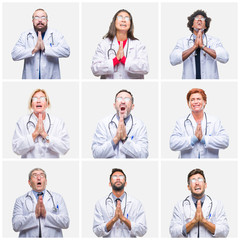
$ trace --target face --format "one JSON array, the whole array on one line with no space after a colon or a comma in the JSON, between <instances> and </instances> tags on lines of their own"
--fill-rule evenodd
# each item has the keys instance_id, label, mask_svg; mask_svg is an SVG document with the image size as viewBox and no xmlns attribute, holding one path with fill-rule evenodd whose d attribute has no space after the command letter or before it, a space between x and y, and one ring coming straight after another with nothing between
<instances>
[{"instance_id":1,"label":"face","mask_svg":"<svg viewBox=\"0 0 240 240\"><path fill-rule=\"evenodd\" d=\"M201 198L204 194L205 190L207 187L207 183L204 182L204 179L202 175L200 174L194 174L196 175L192 175L189 180L188 190L190 190L193 196L193 197L197 198Z\"/></svg>"},{"instance_id":2,"label":"face","mask_svg":"<svg viewBox=\"0 0 240 240\"><path fill-rule=\"evenodd\" d=\"M201 94L199 93L193 93L195 94L191 94L189 100L189 108L190 108L192 112L197 112L195 113L203 111L204 107L205 107L206 103L203 99Z\"/></svg>"},{"instance_id":3,"label":"face","mask_svg":"<svg viewBox=\"0 0 240 240\"><path fill-rule=\"evenodd\" d=\"M132 98L130 94L126 92L121 92L117 95L116 100L114 106L116 110L119 117L121 117L126 118L134 108L134 104L132 104Z\"/></svg>"},{"instance_id":4,"label":"face","mask_svg":"<svg viewBox=\"0 0 240 240\"><path fill-rule=\"evenodd\" d=\"M35 11L33 15L33 21L32 19L34 29L36 30L34 31L38 31L45 32L47 28L47 22L48 24L47 16L45 12L41 10L37 10L39 11ZM39 19L35 19L35 17L37 18Z\"/></svg>"},{"instance_id":5,"label":"face","mask_svg":"<svg viewBox=\"0 0 240 240\"><path fill-rule=\"evenodd\" d=\"M47 179L45 177L45 173L44 175L43 171L39 170L36 170L32 172L31 178L28 182L30 186L34 191L38 192L42 192L46 187L47 183Z\"/></svg>"},{"instance_id":6,"label":"face","mask_svg":"<svg viewBox=\"0 0 240 240\"><path fill-rule=\"evenodd\" d=\"M32 106L33 112L38 114L40 113L44 113L46 109L48 106L46 97L44 93L40 91L36 93L35 93L32 98Z\"/></svg>"},{"instance_id":7,"label":"face","mask_svg":"<svg viewBox=\"0 0 240 240\"><path fill-rule=\"evenodd\" d=\"M200 30L201 29L206 29L205 20L205 18L201 15L197 15L199 16L196 16L193 22L192 28L196 31Z\"/></svg>"},{"instance_id":8,"label":"face","mask_svg":"<svg viewBox=\"0 0 240 240\"><path fill-rule=\"evenodd\" d=\"M122 172L116 172L112 175L111 179L111 183L110 181L109 186L111 186L113 190L118 191L119 191L123 190L127 183L126 184L125 178Z\"/></svg>"},{"instance_id":9,"label":"face","mask_svg":"<svg viewBox=\"0 0 240 240\"><path fill-rule=\"evenodd\" d=\"M115 28L116 26L117 31L125 31L127 32L130 28L131 22L129 14L123 11L124 12L120 12L117 16L115 23Z\"/></svg>"}]
</instances>

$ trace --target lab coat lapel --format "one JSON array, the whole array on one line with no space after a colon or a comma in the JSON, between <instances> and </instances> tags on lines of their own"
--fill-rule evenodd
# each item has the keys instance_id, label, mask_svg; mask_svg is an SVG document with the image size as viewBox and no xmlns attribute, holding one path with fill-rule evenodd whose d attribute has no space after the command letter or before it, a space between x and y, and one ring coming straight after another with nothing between
<instances>
[{"instance_id":1,"label":"lab coat lapel","mask_svg":"<svg viewBox=\"0 0 240 240\"><path fill-rule=\"evenodd\" d=\"M117 54L119 47L119 46L116 36L115 36L113 40L112 48L115 50L116 54Z\"/></svg>"},{"instance_id":2,"label":"lab coat lapel","mask_svg":"<svg viewBox=\"0 0 240 240\"><path fill-rule=\"evenodd\" d=\"M209 220L209 214L211 206L211 201L208 196L205 195L205 200L202 207L202 211L204 216L205 219L206 217L206 220Z\"/></svg>"},{"instance_id":3,"label":"lab coat lapel","mask_svg":"<svg viewBox=\"0 0 240 240\"><path fill-rule=\"evenodd\" d=\"M45 196L44 194L43 202L46 208L46 203L47 205L50 200L51 202L51 197L48 191L45 189Z\"/></svg>"}]
</instances>

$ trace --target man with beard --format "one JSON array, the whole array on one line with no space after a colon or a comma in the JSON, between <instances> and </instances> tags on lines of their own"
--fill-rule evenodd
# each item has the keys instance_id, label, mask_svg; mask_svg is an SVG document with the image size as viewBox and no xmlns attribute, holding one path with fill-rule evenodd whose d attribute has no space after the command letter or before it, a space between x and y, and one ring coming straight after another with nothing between
<instances>
[{"instance_id":1,"label":"man with beard","mask_svg":"<svg viewBox=\"0 0 240 240\"><path fill-rule=\"evenodd\" d=\"M57 31L52 29L48 29L48 16L46 12L42 9L38 9L32 14L33 29L22 33L18 41L14 47L11 54L14 61L18 61L24 59L24 67L22 77L24 79L60 79L59 58L64 57L68 57L70 54L70 49L65 40L63 35Z\"/></svg>"},{"instance_id":2,"label":"man with beard","mask_svg":"<svg viewBox=\"0 0 240 240\"><path fill-rule=\"evenodd\" d=\"M126 180L126 176L122 169L114 168L111 173L110 178L109 186L112 187L112 192L107 196L97 202L95 206L94 216L93 231L98 237L111 237L115 238L126 237L140 237L144 235L147 231L146 220L144 210L140 201L128 195L124 190L124 188L127 184Z\"/></svg>"},{"instance_id":3,"label":"man with beard","mask_svg":"<svg viewBox=\"0 0 240 240\"><path fill-rule=\"evenodd\" d=\"M213 37L206 34L210 26L211 18L208 17L205 11L201 10L196 10L192 15L188 17L188 21L187 25L192 34L188 37L183 38L178 41L175 47L170 56L170 63L174 66L183 63L183 70L182 79L218 79L219 77L218 71L217 62L226 63L228 62L229 58L228 52L224 48L219 39Z\"/></svg>"},{"instance_id":4,"label":"man with beard","mask_svg":"<svg viewBox=\"0 0 240 240\"><path fill-rule=\"evenodd\" d=\"M174 208L173 216L171 221L169 230L172 237L186 237L197 238L222 237L227 237L229 232L229 228L227 220L222 203L213 199L204 193L207 186L206 179L204 173L201 169L193 169L188 175L187 181L188 183L188 188L191 192L191 196L189 196L182 201L177 204Z\"/></svg>"},{"instance_id":5,"label":"man with beard","mask_svg":"<svg viewBox=\"0 0 240 240\"><path fill-rule=\"evenodd\" d=\"M135 118L131 114L131 110L135 109L134 108L134 99L132 93L126 90L120 90L115 97L115 102L113 105L116 110L116 114L108 117L99 122L93 139L92 148L93 157L96 158L148 158L148 146L147 131L145 126L143 122Z\"/></svg>"}]
</instances>

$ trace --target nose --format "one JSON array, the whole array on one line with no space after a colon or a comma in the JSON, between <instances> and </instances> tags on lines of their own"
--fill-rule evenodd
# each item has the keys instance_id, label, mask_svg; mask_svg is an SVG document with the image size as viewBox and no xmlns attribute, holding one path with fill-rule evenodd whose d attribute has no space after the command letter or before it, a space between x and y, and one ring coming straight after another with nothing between
<instances>
[{"instance_id":1,"label":"nose","mask_svg":"<svg viewBox=\"0 0 240 240\"><path fill-rule=\"evenodd\" d=\"M40 180L41 178L41 176L39 175L37 175L37 180Z\"/></svg>"}]
</instances>

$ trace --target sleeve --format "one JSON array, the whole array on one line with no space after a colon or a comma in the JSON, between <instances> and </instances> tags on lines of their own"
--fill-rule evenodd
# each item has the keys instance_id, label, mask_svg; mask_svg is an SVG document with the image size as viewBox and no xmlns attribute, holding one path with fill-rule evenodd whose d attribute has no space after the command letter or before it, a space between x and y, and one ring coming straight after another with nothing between
<instances>
[{"instance_id":1,"label":"sleeve","mask_svg":"<svg viewBox=\"0 0 240 240\"><path fill-rule=\"evenodd\" d=\"M183 43L183 41L181 40L179 40L176 45L171 54L170 55L170 61L171 65L175 66L176 65L181 64L183 62L182 58L182 54L184 50Z\"/></svg>"},{"instance_id":2,"label":"sleeve","mask_svg":"<svg viewBox=\"0 0 240 240\"><path fill-rule=\"evenodd\" d=\"M20 198L18 198L15 203L13 212L12 223L13 228L15 232L23 231L38 227L38 220L35 215L35 212L30 212L26 215L24 215L23 210L23 204L26 204L20 200L22 199Z\"/></svg>"},{"instance_id":3,"label":"sleeve","mask_svg":"<svg viewBox=\"0 0 240 240\"><path fill-rule=\"evenodd\" d=\"M108 130L103 121L102 121L98 123L96 131L94 135L92 146L92 153L94 158L112 158L116 155L111 141L113 139L108 138L107 130L108 132Z\"/></svg>"},{"instance_id":4,"label":"sleeve","mask_svg":"<svg viewBox=\"0 0 240 240\"><path fill-rule=\"evenodd\" d=\"M107 222L105 222L102 214L102 210L100 204L100 202L97 202L95 206L94 215L93 228L93 232L94 232L96 236L100 237L104 237L110 234L111 230L108 233L106 230L106 226Z\"/></svg>"},{"instance_id":5,"label":"sleeve","mask_svg":"<svg viewBox=\"0 0 240 240\"><path fill-rule=\"evenodd\" d=\"M145 125L142 123L138 124L137 126L140 128L136 130L136 135L129 138L127 140L122 146L120 150L123 153L127 156L131 158L147 158L148 156L148 144L147 131Z\"/></svg>"},{"instance_id":6,"label":"sleeve","mask_svg":"<svg viewBox=\"0 0 240 240\"><path fill-rule=\"evenodd\" d=\"M224 128L222 127L221 122L222 121L218 120L214 123L214 131L213 129L214 134L212 135L205 136L205 147L211 149L224 149L228 147L229 143L229 138Z\"/></svg>"},{"instance_id":7,"label":"sleeve","mask_svg":"<svg viewBox=\"0 0 240 240\"><path fill-rule=\"evenodd\" d=\"M191 149L195 146L191 144L191 136L185 136L185 135L181 126L182 125L180 121L177 121L173 132L171 136L170 137L170 149L174 151L179 151Z\"/></svg>"},{"instance_id":8,"label":"sleeve","mask_svg":"<svg viewBox=\"0 0 240 240\"><path fill-rule=\"evenodd\" d=\"M131 230L130 235L132 236L136 236L141 237L146 234L147 230L147 227L145 214L144 209L141 203L139 201L139 207L137 216L134 221L131 221Z\"/></svg>"},{"instance_id":9,"label":"sleeve","mask_svg":"<svg viewBox=\"0 0 240 240\"><path fill-rule=\"evenodd\" d=\"M66 57L64 58L69 57L70 53L70 48L65 40L64 36L61 34L57 32L53 32L53 38L54 44L50 46L48 46L44 41L45 49L44 54L47 56L59 58ZM55 35L57 36L54 36Z\"/></svg>"},{"instance_id":10,"label":"sleeve","mask_svg":"<svg viewBox=\"0 0 240 240\"><path fill-rule=\"evenodd\" d=\"M62 120L59 120L59 121L56 127L57 130L52 133L50 131L49 136L49 141L48 148L55 152L63 155L67 153L70 148L70 142L69 137L65 124Z\"/></svg>"},{"instance_id":11,"label":"sleeve","mask_svg":"<svg viewBox=\"0 0 240 240\"><path fill-rule=\"evenodd\" d=\"M229 230L229 226L227 220L227 219L223 206L221 202L218 202L218 207L217 205L216 213L215 232L213 236L213 237L217 237L226 238L228 236Z\"/></svg>"},{"instance_id":12,"label":"sleeve","mask_svg":"<svg viewBox=\"0 0 240 240\"><path fill-rule=\"evenodd\" d=\"M127 56L125 63L125 70L130 73L135 74L147 74L149 71L149 67L147 51L145 46L138 41L138 44L136 44L136 49L134 57L131 57L131 55Z\"/></svg>"},{"instance_id":13,"label":"sleeve","mask_svg":"<svg viewBox=\"0 0 240 240\"><path fill-rule=\"evenodd\" d=\"M26 41L25 43L27 37L26 33L22 33L18 41L15 45L11 53L12 57L13 60L16 61L22 60L27 58L34 57L34 53L33 55L32 52L33 48L27 48L26 43Z\"/></svg>"},{"instance_id":14,"label":"sleeve","mask_svg":"<svg viewBox=\"0 0 240 240\"><path fill-rule=\"evenodd\" d=\"M102 42L98 44L97 50L96 50L94 55L92 61L91 69L94 75L97 76L113 74L114 72L114 64L112 59L107 59L106 56L106 51L107 51L104 45L105 41L107 41L108 40L103 40Z\"/></svg>"},{"instance_id":15,"label":"sleeve","mask_svg":"<svg viewBox=\"0 0 240 240\"><path fill-rule=\"evenodd\" d=\"M67 209L65 203L63 199L59 194L58 197L58 201L56 201L56 206L57 210L56 213L54 212L47 211L46 216L44 223L44 226L52 228L61 229L67 229L69 226L70 221L69 218ZM56 200L55 198L54 201Z\"/></svg>"},{"instance_id":16,"label":"sleeve","mask_svg":"<svg viewBox=\"0 0 240 240\"><path fill-rule=\"evenodd\" d=\"M216 52L216 60L222 63L227 63L229 59L229 55L227 51L224 48L219 39L215 39L214 42L213 46L209 46L209 48L211 48L215 50Z\"/></svg>"},{"instance_id":17,"label":"sleeve","mask_svg":"<svg viewBox=\"0 0 240 240\"><path fill-rule=\"evenodd\" d=\"M19 155L23 155L31 151L35 148L34 142L31 134L28 134L24 133L23 128L27 127L25 126L23 121L19 120L16 125L16 128L13 137L12 143L12 147L14 152Z\"/></svg>"},{"instance_id":18,"label":"sleeve","mask_svg":"<svg viewBox=\"0 0 240 240\"><path fill-rule=\"evenodd\" d=\"M177 204L174 208L173 215L170 224L169 231L172 238L180 238L184 237L183 232L183 227L184 225L183 218L182 214L180 210L179 204Z\"/></svg>"}]
</instances>

